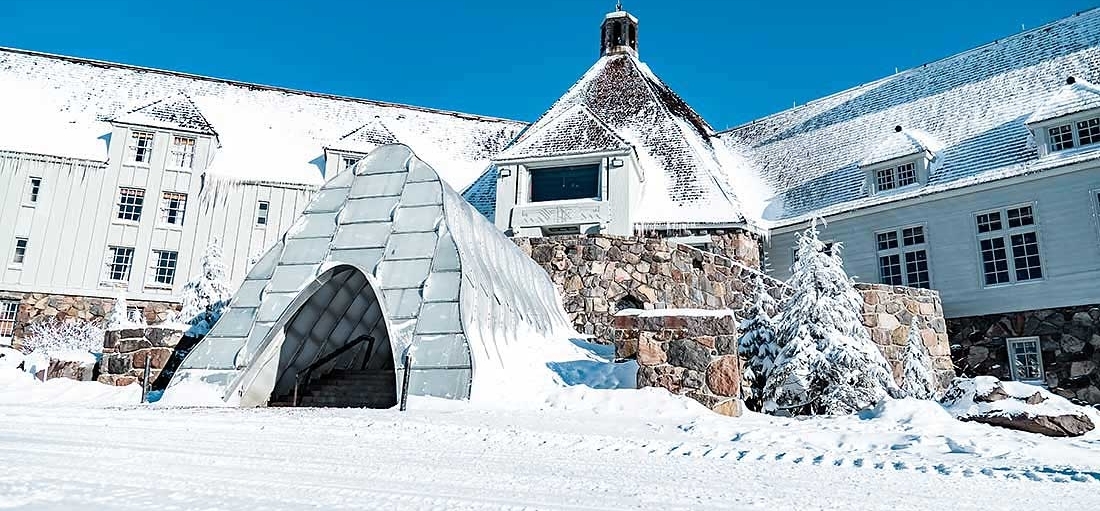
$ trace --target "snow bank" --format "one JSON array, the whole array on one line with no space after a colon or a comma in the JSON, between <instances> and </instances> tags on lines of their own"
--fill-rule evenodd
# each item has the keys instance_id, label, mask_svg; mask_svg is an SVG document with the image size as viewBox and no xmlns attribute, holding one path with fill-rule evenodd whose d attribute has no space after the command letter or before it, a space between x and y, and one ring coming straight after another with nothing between
<instances>
[{"instance_id":1,"label":"snow bank","mask_svg":"<svg viewBox=\"0 0 1100 511\"><path fill-rule=\"evenodd\" d=\"M1076 405L1064 398L1052 393L1041 387L1014 381L1001 381L991 376L981 376L970 379L958 379L954 382L952 392L944 398L944 406L952 416L962 419L978 416L997 416L1010 417L1018 415L1036 416L1041 415L1054 416L1075 414L1089 416L1095 424L1100 424L1100 414L1093 409ZM985 401L977 398L994 393L999 386L1013 399L1002 399L991 401ZM1041 402L1028 404L1028 400Z\"/></svg>"},{"instance_id":2,"label":"snow bank","mask_svg":"<svg viewBox=\"0 0 1100 511\"><path fill-rule=\"evenodd\" d=\"M0 405L43 405L56 406L95 407L139 404L141 399L141 387L136 384L120 387L106 385L96 382L82 382L64 378L51 379L45 382L38 381L29 373L8 367L0 367Z\"/></svg>"},{"instance_id":3,"label":"snow bank","mask_svg":"<svg viewBox=\"0 0 1100 511\"><path fill-rule=\"evenodd\" d=\"M15 368L24 362L24 356L20 351L6 347L0 347L0 369L9 368Z\"/></svg>"}]
</instances>

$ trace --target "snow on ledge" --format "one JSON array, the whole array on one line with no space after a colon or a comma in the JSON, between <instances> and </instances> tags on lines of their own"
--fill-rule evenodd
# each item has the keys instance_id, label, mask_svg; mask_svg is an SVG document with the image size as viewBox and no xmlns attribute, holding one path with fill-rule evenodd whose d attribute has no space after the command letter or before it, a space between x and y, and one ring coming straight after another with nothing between
<instances>
[{"instance_id":1,"label":"snow on ledge","mask_svg":"<svg viewBox=\"0 0 1100 511\"><path fill-rule=\"evenodd\" d=\"M691 308L642 309L628 308L615 313L615 317L639 317L643 318L654 317L667 317L671 316L682 317L736 317L736 311L729 309L720 309L714 310Z\"/></svg>"}]
</instances>

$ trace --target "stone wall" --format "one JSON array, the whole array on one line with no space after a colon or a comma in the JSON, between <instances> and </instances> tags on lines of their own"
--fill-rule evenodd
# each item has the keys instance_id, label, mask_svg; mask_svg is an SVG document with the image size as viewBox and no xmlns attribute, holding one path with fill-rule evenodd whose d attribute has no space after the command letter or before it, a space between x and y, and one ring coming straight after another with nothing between
<instances>
[{"instance_id":1,"label":"stone wall","mask_svg":"<svg viewBox=\"0 0 1100 511\"><path fill-rule=\"evenodd\" d=\"M28 325L53 318L62 321L73 319L88 321L104 321L114 308L115 299L69 295L61 295L37 293L21 293L2 291L0 295L0 299L12 299L19 300L20 304L13 333L14 345L18 346ZM166 321L171 311L178 311L180 306L174 303L147 301L129 301L127 305L132 308L137 307L142 308L147 322L152 324Z\"/></svg>"},{"instance_id":2,"label":"stone wall","mask_svg":"<svg viewBox=\"0 0 1100 511\"><path fill-rule=\"evenodd\" d=\"M513 238L514 242L548 273L562 295L564 307L579 332L592 335L605 342L612 342L612 317L617 311L629 308L647 309L686 308L744 310L752 292L749 274L758 273L759 248L753 236L739 232L711 235L712 249L741 259L732 258L658 238L622 237L601 235L540 238ZM780 297L784 286L780 281L764 276L765 284L773 296Z\"/></svg>"},{"instance_id":3,"label":"stone wall","mask_svg":"<svg viewBox=\"0 0 1100 511\"><path fill-rule=\"evenodd\" d=\"M860 283L855 286L863 298L863 323L868 329L874 342L880 347L891 366L896 380L900 383L902 374L901 355L906 344L911 321L916 318L923 342L929 353L940 390L946 389L955 376L947 330L947 326L938 292L933 290L875 284Z\"/></svg>"},{"instance_id":4,"label":"stone wall","mask_svg":"<svg viewBox=\"0 0 1100 511\"><path fill-rule=\"evenodd\" d=\"M620 315L614 318L616 355L623 358L635 358L639 365L637 387L662 387L672 393L685 395L724 415L739 416L742 410L741 393L741 362L737 352L737 333L739 321L731 311L696 311L690 312L669 310L667 315L657 311L647 311L640 314Z\"/></svg>"},{"instance_id":5,"label":"stone wall","mask_svg":"<svg viewBox=\"0 0 1100 511\"><path fill-rule=\"evenodd\" d=\"M183 331L179 330L153 326L144 328L108 331L105 335L103 354L100 364L99 382L112 385L126 385L136 382L140 383L148 360L150 371L150 383L155 380L172 359L177 347L183 338Z\"/></svg>"},{"instance_id":6,"label":"stone wall","mask_svg":"<svg viewBox=\"0 0 1100 511\"><path fill-rule=\"evenodd\" d=\"M962 376L990 375L1007 381L1012 378L1008 360L1007 339L1015 337L1039 337L1046 385L1052 392L1083 404L1100 404L1100 305L1083 306L951 319L947 321L953 359Z\"/></svg>"}]
</instances>

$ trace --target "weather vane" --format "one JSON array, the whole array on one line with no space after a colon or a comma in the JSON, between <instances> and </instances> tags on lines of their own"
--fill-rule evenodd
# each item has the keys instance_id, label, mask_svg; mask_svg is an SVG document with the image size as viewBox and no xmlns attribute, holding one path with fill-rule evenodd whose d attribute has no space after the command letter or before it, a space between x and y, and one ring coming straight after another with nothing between
<instances>
[{"instance_id":1,"label":"weather vane","mask_svg":"<svg viewBox=\"0 0 1100 511\"><path fill-rule=\"evenodd\" d=\"M617 0L616 7L616 11L622 11L622 4L621 0Z\"/></svg>"}]
</instances>

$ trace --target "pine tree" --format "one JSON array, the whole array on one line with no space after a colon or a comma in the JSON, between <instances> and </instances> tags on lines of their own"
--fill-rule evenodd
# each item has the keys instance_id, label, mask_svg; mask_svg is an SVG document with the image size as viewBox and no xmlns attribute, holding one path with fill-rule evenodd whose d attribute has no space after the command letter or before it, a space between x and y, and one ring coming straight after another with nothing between
<instances>
[{"instance_id":1,"label":"pine tree","mask_svg":"<svg viewBox=\"0 0 1100 511\"><path fill-rule=\"evenodd\" d=\"M902 359L903 381L901 386L902 390L907 396L919 399L931 399L936 391L930 368L930 361L917 324L918 319L914 318L911 323L905 348L902 353Z\"/></svg>"},{"instance_id":2,"label":"pine tree","mask_svg":"<svg viewBox=\"0 0 1100 511\"><path fill-rule=\"evenodd\" d=\"M201 259L201 272L185 284L182 291L182 308L179 314L180 321L193 326L188 333L192 335L205 335L220 317L222 309L233 295L227 283L227 273L219 243L216 239L209 243Z\"/></svg>"},{"instance_id":3,"label":"pine tree","mask_svg":"<svg viewBox=\"0 0 1100 511\"><path fill-rule=\"evenodd\" d=\"M825 252L815 223L798 237L796 257L788 283L794 292L785 303L776 330L780 354L765 389L765 400L771 410L797 406L797 413L847 414L865 408L890 395L900 396L901 392L893 380L885 358L874 344L862 322L862 299L843 269L839 244L833 244L831 254ZM800 389L806 393L801 395L794 389Z\"/></svg>"},{"instance_id":4,"label":"pine tree","mask_svg":"<svg viewBox=\"0 0 1100 511\"><path fill-rule=\"evenodd\" d=\"M120 292L117 296L110 314L107 316L106 330L118 330L126 328L130 325L127 309L127 302L124 293Z\"/></svg>"},{"instance_id":5,"label":"pine tree","mask_svg":"<svg viewBox=\"0 0 1100 511\"><path fill-rule=\"evenodd\" d=\"M738 354L746 360L744 376L749 384L744 390L744 397L750 409L761 409L761 400L768 376L774 366L779 349L775 342L775 327L771 315L777 308L776 303L765 287L761 275L757 274L753 280L754 300L739 328L741 335L738 341Z\"/></svg>"}]
</instances>

